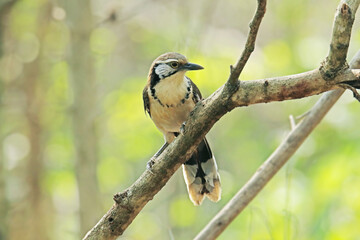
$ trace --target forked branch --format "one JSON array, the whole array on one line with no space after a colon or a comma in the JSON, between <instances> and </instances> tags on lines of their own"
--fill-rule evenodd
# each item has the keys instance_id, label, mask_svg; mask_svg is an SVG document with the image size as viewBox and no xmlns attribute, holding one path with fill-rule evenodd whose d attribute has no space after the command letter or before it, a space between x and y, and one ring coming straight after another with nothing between
<instances>
[{"instance_id":1,"label":"forked branch","mask_svg":"<svg viewBox=\"0 0 360 240\"><path fill-rule=\"evenodd\" d=\"M227 204L205 227L195 238L197 240L214 239L222 233L225 229L245 208L290 158L319 123L343 93L345 89L350 89L353 93L355 98L360 101L359 93L351 85L340 83L341 89L325 93L297 126L295 126L285 139L273 153L259 168L251 178ZM346 61L347 52L350 40L352 25L354 21L356 11L360 1L342 1L338 7L334 22L332 39L328 56L321 67L319 74L322 74L326 80L334 80L340 71L348 71ZM360 68L360 52L359 50L350 65L352 69ZM300 79L295 82L301 82Z\"/></svg>"},{"instance_id":2,"label":"forked branch","mask_svg":"<svg viewBox=\"0 0 360 240\"><path fill-rule=\"evenodd\" d=\"M195 240L205 240L216 239L225 229L246 207L290 158L319 123L343 93L344 89L338 89L326 93L321 97L311 110L309 110L304 118L288 135L279 146L263 164L258 169L250 179L238 192L208 224L204 228L196 237ZM351 68L360 68L360 50L351 62Z\"/></svg>"}]
</instances>

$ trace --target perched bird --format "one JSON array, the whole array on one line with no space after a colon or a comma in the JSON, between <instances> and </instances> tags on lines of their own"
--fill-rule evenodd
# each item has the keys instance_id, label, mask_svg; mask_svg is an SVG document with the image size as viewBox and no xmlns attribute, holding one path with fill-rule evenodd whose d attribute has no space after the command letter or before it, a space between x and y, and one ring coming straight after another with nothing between
<instances>
[{"instance_id":1,"label":"perched bird","mask_svg":"<svg viewBox=\"0 0 360 240\"><path fill-rule=\"evenodd\" d=\"M150 169L154 161L164 150L179 134L190 113L194 108L196 103L202 99L201 93L195 84L185 75L187 71L204 69L202 66L188 62L185 56L178 53L170 52L161 55L155 59L150 68L147 83L143 91L143 96L144 108L160 131L164 134L165 143L147 164ZM221 194L220 178L215 160L208 143L205 137L201 142L192 156L183 166L183 173L191 201L196 205L200 205L206 195L212 201L216 202L220 200Z\"/></svg>"}]
</instances>

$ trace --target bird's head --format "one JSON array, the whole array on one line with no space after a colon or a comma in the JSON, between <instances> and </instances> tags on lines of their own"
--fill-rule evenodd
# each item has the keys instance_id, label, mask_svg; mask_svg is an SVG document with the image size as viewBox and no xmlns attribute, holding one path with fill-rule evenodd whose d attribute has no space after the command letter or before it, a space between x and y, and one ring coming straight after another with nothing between
<instances>
[{"instance_id":1,"label":"bird's head","mask_svg":"<svg viewBox=\"0 0 360 240\"><path fill-rule=\"evenodd\" d=\"M178 75L183 77L186 71L193 70L199 70L204 68L198 64L190 63L187 61L186 57L178 53L170 52L161 55L157 58L153 62L149 72L149 78L151 86L155 86L160 80L165 79L169 77Z\"/></svg>"}]
</instances>

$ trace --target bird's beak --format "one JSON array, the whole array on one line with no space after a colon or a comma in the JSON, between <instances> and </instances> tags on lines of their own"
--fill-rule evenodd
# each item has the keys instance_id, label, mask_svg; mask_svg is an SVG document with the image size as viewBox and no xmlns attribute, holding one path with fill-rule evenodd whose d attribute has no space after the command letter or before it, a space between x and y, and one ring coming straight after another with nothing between
<instances>
[{"instance_id":1,"label":"bird's beak","mask_svg":"<svg viewBox=\"0 0 360 240\"><path fill-rule=\"evenodd\" d=\"M203 67L197 64L191 63L187 63L185 64L181 67L183 71L184 70L186 71L191 70L199 70L204 69Z\"/></svg>"}]
</instances>

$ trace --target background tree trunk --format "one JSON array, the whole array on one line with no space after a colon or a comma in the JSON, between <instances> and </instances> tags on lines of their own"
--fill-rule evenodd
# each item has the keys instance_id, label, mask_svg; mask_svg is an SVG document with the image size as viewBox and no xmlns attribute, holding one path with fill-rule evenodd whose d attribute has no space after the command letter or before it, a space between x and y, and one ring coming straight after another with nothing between
<instances>
[{"instance_id":1,"label":"background tree trunk","mask_svg":"<svg viewBox=\"0 0 360 240\"><path fill-rule=\"evenodd\" d=\"M14 79L2 81L1 92L2 101L0 107L0 113L2 121L0 133L0 140L2 143L7 136L11 145L17 145L20 151L24 151L25 163L25 167L16 167L9 172L5 167L13 167L11 161L5 164L5 157L2 152L3 148L0 151L0 219L0 239L22 239L27 240L44 239L48 239L48 231L45 230L49 224L48 219L51 215L49 209L46 209L48 199L44 193L41 182L43 178L44 169L43 158L43 128L41 124L42 108L43 105L42 96L44 88L41 82L41 59L38 53L32 62L24 64L23 76L18 79ZM23 192L19 207L9 213L9 208L17 203L8 201L6 197L8 192L15 191L10 187L5 185L4 179L10 178L14 181L14 177L10 177L15 173L20 175L18 181L25 183L17 187L17 192ZM9 13L17 1L16 0L4 1L0 7L1 25L0 34L1 44L10 42L11 36L5 29ZM44 4L35 23L35 31L34 36L41 40L43 34L43 30L38 23L47 20L49 16L48 5ZM19 109L24 120L22 124L12 124L10 118L7 114L11 113L13 109ZM0 57L7 55L14 55L14 49L6 50L3 45L0 45ZM23 102L19 99L13 98L11 92L24 97ZM4 67L10 67L5 65L2 70L7 71ZM5 127L10 125L10 129ZM9 91L7 94L4 89Z\"/></svg>"},{"instance_id":2,"label":"background tree trunk","mask_svg":"<svg viewBox=\"0 0 360 240\"><path fill-rule=\"evenodd\" d=\"M80 218L80 231L82 235L96 222L102 211L99 191L96 173L96 169L98 160L98 149L95 118L97 113L96 103L97 97L96 80L95 75L94 58L91 53L89 44L91 32L93 28L93 17L92 15L90 1L70 1L63 1L68 17L71 35L70 52L71 85L73 89L74 99L72 110L73 131L76 150L76 166L75 168L79 194Z\"/></svg>"},{"instance_id":3,"label":"background tree trunk","mask_svg":"<svg viewBox=\"0 0 360 240\"><path fill-rule=\"evenodd\" d=\"M0 216L4 216L0 218L0 240L6 239L7 235L7 225L6 218L8 214L8 203L6 197L5 180L6 176L6 172L4 166L3 148L0 146ZM3 43L5 39L4 35L5 29L5 24L8 13L11 5L7 2L0 4L0 60L3 55L4 48ZM3 125L0 125L0 143L4 142L3 141L4 135L4 129ZM4 119L3 112L3 104L0 100L0 119ZM1 75L0 77L0 94L2 97L4 87L2 83Z\"/></svg>"},{"instance_id":4,"label":"background tree trunk","mask_svg":"<svg viewBox=\"0 0 360 240\"><path fill-rule=\"evenodd\" d=\"M41 82L40 57L32 63L25 67L26 78L23 87L23 91L25 92L27 104L24 109L27 123L27 135L30 146L30 151L27 159L26 174L26 181L28 184L29 190L25 202L27 206L26 213L28 216L26 225L27 233L22 239L36 240L39 239L48 239L46 228L48 224L47 217L46 200L41 184L43 177L44 171L43 152L44 154L43 137L43 127L41 124L41 119L43 107L42 95L43 93L43 87Z\"/></svg>"}]
</instances>

